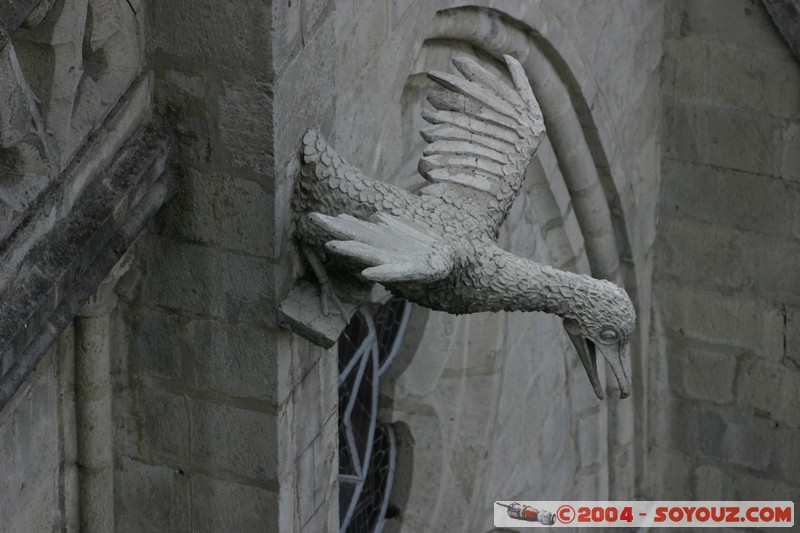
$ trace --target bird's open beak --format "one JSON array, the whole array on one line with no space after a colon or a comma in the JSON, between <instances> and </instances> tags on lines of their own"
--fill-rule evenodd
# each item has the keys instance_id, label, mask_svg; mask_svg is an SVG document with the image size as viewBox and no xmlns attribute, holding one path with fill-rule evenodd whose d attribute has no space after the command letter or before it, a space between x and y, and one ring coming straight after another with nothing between
<instances>
[{"instance_id":1,"label":"bird's open beak","mask_svg":"<svg viewBox=\"0 0 800 533\"><path fill-rule=\"evenodd\" d=\"M619 342L610 345L596 344L579 334L577 326L568 319L564 319L564 326L583 364L595 393L600 400L604 399L604 393L598 377L596 359L596 353L598 349L611 367L620 387L620 398L624 399L630 395L631 385L622 360L624 349Z\"/></svg>"}]
</instances>

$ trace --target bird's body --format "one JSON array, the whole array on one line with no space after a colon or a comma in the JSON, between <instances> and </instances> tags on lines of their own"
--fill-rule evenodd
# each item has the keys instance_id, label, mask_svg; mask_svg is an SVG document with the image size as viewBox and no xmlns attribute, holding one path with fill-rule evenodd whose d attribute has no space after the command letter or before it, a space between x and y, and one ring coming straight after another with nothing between
<instances>
[{"instance_id":1,"label":"bird's body","mask_svg":"<svg viewBox=\"0 0 800 533\"><path fill-rule=\"evenodd\" d=\"M294 211L302 215L316 212L331 216L347 214L366 221L377 212L384 212L398 217L405 216L439 234L455 239L483 239L488 243L493 241L486 225L483 207L446 189L441 195L422 194L416 195L393 185L366 177L359 169L350 165L328 145L318 130L310 130L304 136L302 149L303 167L294 198ZM309 233L312 237L316 230L310 229Z\"/></svg>"},{"instance_id":2,"label":"bird's body","mask_svg":"<svg viewBox=\"0 0 800 533\"><path fill-rule=\"evenodd\" d=\"M466 80L447 74L430 74L433 79L450 90L428 98L436 109L423 115L434 127L422 133L429 144L420 163L420 172L434 184L416 195L387 183L369 178L335 152L315 129L306 133L301 144L302 166L293 201L299 240L308 248L331 255L367 280L380 282L397 295L432 309L457 314L487 311L539 311L561 315L583 361L598 396L602 397L594 362L595 344L610 362L626 397L629 385L620 355L632 332L635 314L625 291L610 282L555 269L509 253L496 245L497 232L521 186L526 169L544 135L544 126L535 100L519 63L506 57L516 91L468 59L453 60ZM618 346L620 353L615 359L602 350L605 344ZM319 278L322 267L318 258L310 258Z\"/></svg>"},{"instance_id":3,"label":"bird's body","mask_svg":"<svg viewBox=\"0 0 800 533\"><path fill-rule=\"evenodd\" d=\"M294 209L298 214L298 231L304 240L322 250L327 242L337 239L329 231L312 222L309 217L310 212L331 216L349 215L362 220L368 220L377 213L382 212L398 217L413 218L414 223L436 235L463 252L457 259L458 264L446 278L423 285L413 283L387 284L388 288L398 295L432 309L458 314L469 312L469 305L477 306L477 301L471 299L468 288L481 278L475 270L479 258L491 257L489 250L504 251L495 245L481 216L482 208L473 202L448 191L441 196L427 195L416 195L393 185L368 178L349 164L327 144L318 131L310 130L303 138L303 166L294 200Z\"/></svg>"}]
</instances>

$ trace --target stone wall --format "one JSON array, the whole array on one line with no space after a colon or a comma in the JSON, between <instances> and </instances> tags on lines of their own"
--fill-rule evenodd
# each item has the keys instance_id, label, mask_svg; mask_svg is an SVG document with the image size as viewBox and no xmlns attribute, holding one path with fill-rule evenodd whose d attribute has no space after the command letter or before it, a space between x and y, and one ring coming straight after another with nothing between
<instances>
[{"instance_id":1,"label":"stone wall","mask_svg":"<svg viewBox=\"0 0 800 533\"><path fill-rule=\"evenodd\" d=\"M436 12L453 6L451 2L279 2L268 8L247 3L148 3L148 56L155 70L157 109L174 120L179 133L181 190L135 249L142 280L138 292L122 306L127 339L116 346L117 494L118 529L184 531L248 530L279 525L282 530L336 530L336 371L332 357L275 327L275 305L290 286L298 261L288 237L292 158L304 129L318 125L340 151L372 176L406 186L414 186L423 71L447 68L454 53L466 53L492 64L492 34L482 46L465 38L442 40L451 19ZM412 347L385 388L383 419L400 424L401 451L396 506L401 512L389 527L437 530L440 519L460 514L465 528L487 527L494 498L633 496L641 463L645 417L643 390L634 402L597 402L558 320L546 316L500 315L460 318L420 311ZM661 4L643 5L634 10L586 4L486 2L485 7L456 13L466 20L498 20L523 58L529 45L515 20L531 26L557 53L530 57L529 73L539 86L558 85L564 109L552 110L552 127L581 142L579 156L568 158L564 141L546 142L538 165L500 238L512 251L564 268L619 279L635 295L644 325L633 349L637 377L646 372L650 258L658 174ZM600 51L594 43L610 24L614 38ZM590 173L582 190L576 168Z\"/></svg>"},{"instance_id":2,"label":"stone wall","mask_svg":"<svg viewBox=\"0 0 800 533\"><path fill-rule=\"evenodd\" d=\"M305 129L317 125L330 132L335 92L333 69L333 2L209 2L148 2L148 58L156 74L156 108L174 121L179 139L180 191L136 247L137 268L141 273L140 289L123 307L127 333L116 341L117 440L117 530L122 531L321 531L337 529L336 482L336 360L276 327L276 307L294 278L294 256L287 229L293 178L286 170Z\"/></svg>"},{"instance_id":3,"label":"stone wall","mask_svg":"<svg viewBox=\"0 0 800 533\"><path fill-rule=\"evenodd\" d=\"M80 73L62 69L26 82L40 97L42 116L28 117L25 104L0 108L0 240L9 235L88 141L96 143L107 163L151 106L176 129L178 192L132 248L116 302L84 313L48 352L0 415L0 531L324 531L338 530L337 358L277 326L275 309L303 268L290 237L296 150L304 130L317 126L343 155L373 177L413 189L423 183L415 168L423 145L417 134L429 70L449 70L452 56L465 53L501 73L500 53L519 56L540 100L549 134L499 239L512 252L561 268L608 278L626 286L637 306L637 333L630 348L633 397L616 401L616 383L609 379L606 402L597 401L559 320L547 315L504 313L458 317L415 309L403 350L382 384L380 419L395 424L400 454L387 531L489 530L495 499L661 498L798 499L800 305L796 260L800 254L800 68L759 2L740 0L649 2L476 1L469 8L450 0L128 1L117 27L102 18L113 0L82 0L74 12L55 1L63 22L33 19L0 58L23 73L41 57L87 64ZM92 136L141 69L143 56L153 75L141 77L125 129ZM76 198L99 163L69 183L67 198ZM31 95L17 89L4 91L18 105ZM2 87L18 87L6 69L0 72ZM655 247L655 301L650 297ZM64 115L63 100L74 101L74 111Z\"/></svg>"},{"instance_id":4,"label":"stone wall","mask_svg":"<svg viewBox=\"0 0 800 533\"><path fill-rule=\"evenodd\" d=\"M110 530L91 526L108 522L90 513L103 498L83 489L109 488L86 481L97 473L109 480L113 471L109 462L95 472L96 459L106 459L94 445L105 443L110 456L111 419L100 420L110 405L110 390L90 390L79 369L86 360L85 337L71 322L83 303L92 295L148 219L169 194L169 176L162 177L169 151L169 138L152 123L152 83L143 64L143 24L139 1L85 0L73 2L41 1L35 8L0 53L0 256L0 478L0 529L4 532ZM103 516L113 518L113 506L106 504ZM108 381L108 366L96 369L103 374Z\"/></svg>"},{"instance_id":5,"label":"stone wall","mask_svg":"<svg viewBox=\"0 0 800 533\"><path fill-rule=\"evenodd\" d=\"M666 34L663 83L664 142L656 282L659 361L655 381L662 383L654 407L658 421L651 439L660 461L652 466L661 475L651 484L650 495L666 499L764 499L797 500L800 495L798 451L800 444L800 358L798 354L800 262L800 158L800 67L759 1L667 2Z\"/></svg>"},{"instance_id":6,"label":"stone wall","mask_svg":"<svg viewBox=\"0 0 800 533\"><path fill-rule=\"evenodd\" d=\"M55 531L78 532L78 477L75 412L73 332L71 328L64 332L59 340L43 359L37 369L0 413L0 504L2 520L0 531L11 533L34 531Z\"/></svg>"}]
</instances>

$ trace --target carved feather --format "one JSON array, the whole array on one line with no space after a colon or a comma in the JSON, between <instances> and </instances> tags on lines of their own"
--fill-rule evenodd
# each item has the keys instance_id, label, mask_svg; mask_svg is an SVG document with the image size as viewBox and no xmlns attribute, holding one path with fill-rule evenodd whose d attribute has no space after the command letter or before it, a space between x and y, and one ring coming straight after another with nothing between
<instances>
[{"instance_id":1,"label":"carved feather","mask_svg":"<svg viewBox=\"0 0 800 533\"><path fill-rule=\"evenodd\" d=\"M421 116L435 126L421 133L428 144L419 163L419 172L432 183L444 183L451 191L461 194L465 187L478 192L477 198L489 215L487 222L493 236L497 232L521 187L527 168L544 136L545 132L541 111L522 67L516 59L506 55L505 60L513 82L512 87L468 57L454 58L453 63L462 76L436 72L430 73L429 77L447 90L434 92L427 98L433 108L424 110ZM475 200L476 194L467 194L471 199Z\"/></svg>"},{"instance_id":2,"label":"carved feather","mask_svg":"<svg viewBox=\"0 0 800 533\"><path fill-rule=\"evenodd\" d=\"M486 135L480 135L476 134L472 131L446 124L439 124L421 131L421 135L426 142L431 143L442 140L463 141L476 144L502 153L515 149L514 143Z\"/></svg>"},{"instance_id":3,"label":"carved feather","mask_svg":"<svg viewBox=\"0 0 800 533\"><path fill-rule=\"evenodd\" d=\"M368 222L345 214L334 217L315 213L308 215L311 221L338 239L328 241L325 247L328 251L345 258L365 269L360 273L368 280L383 283L398 283L411 282L428 283L445 278L454 269L453 249L446 241L433 235L414 223L379 211Z\"/></svg>"}]
</instances>

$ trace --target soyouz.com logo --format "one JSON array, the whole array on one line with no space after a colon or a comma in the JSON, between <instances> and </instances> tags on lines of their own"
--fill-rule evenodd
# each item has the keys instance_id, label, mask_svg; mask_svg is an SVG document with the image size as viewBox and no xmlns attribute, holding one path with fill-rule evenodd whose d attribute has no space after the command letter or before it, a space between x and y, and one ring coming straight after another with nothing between
<instances>
[{"instance_id":1,"label":"soyouz.com logo","mask_svg":"<svg viewBox=\"0 0 800 533\"><path fill-rule=\"evenodd\" d=\"M717 527L794 527L794 503L790 501L496 501L494 507L494 527Z\"/></svg>"}]
</instances>

